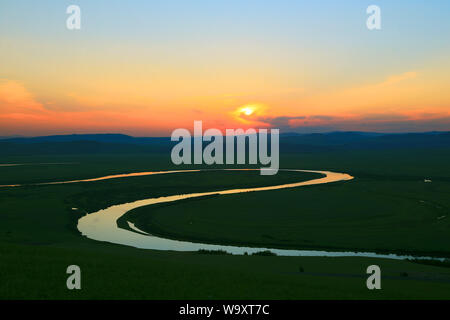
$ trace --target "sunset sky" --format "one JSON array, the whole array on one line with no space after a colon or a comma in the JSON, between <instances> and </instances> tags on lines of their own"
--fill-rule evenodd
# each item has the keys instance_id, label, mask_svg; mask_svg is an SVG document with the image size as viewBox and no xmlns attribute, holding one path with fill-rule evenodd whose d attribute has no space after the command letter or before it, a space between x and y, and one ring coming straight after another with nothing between
<instances>
[{"instance_id":1,"label":"sunset sky","mask_svg":"<svg viewBox=\"0 0 450 320\"><path fill-rule=\"evenodd\" d=\"M322 132L339 130L391 132L450 130L450 1L381 1L377 0L331 1L196 0L148 1L74 0L70 1L0 0L0 136L114 132L140 136L167 136L178 127L192 129L194 120L202 120L205 128L279 128L285 132ZM371 3L381 7L382 30L369 31L366 27L366 9ZM81 7L81 30L66 29L66 9L71 3Z\"/></svg>"}]
</instances>

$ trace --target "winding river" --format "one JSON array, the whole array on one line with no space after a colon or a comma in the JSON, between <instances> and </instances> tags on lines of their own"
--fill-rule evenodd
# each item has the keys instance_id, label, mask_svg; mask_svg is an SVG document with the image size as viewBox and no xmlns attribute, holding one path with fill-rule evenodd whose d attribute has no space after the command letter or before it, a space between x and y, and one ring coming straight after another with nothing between
<instances>
[{"instance_id":1,"label":"winding river","mask_svg":"<svg viewBox=\"0 0 450 320\"><path fill-rule=\"evenodd\" d=\"M130 230L119 228L116 221L126 213L133 209L154 204L170 202L191 198L202 197L212 195L225 195L249 192L257 192L301 187L350 180L354 178L348 174L324 171L284 169L279 171L305 172L321 174L325 177L307 181L262 187L235 189L207 192L176 195L155 198L151 198L113 206L87 215L79 219L77 226L82 235L91 239L129 246L144 249L181 251L220 250L233 254L250 254L268 250L280 256L320 256L333 257L356 256L395 259L410 259L415 258L434 259L430 257L416 257L404 255L388 254L379 254L371 252L353 252L349 251L341 252L318 250L297 250L225 245L218 245L168 239L149 234L139 229L130 222L128 222ZM167 171L159 173L173 173L203 171L201 170L192 170L188 171ZM224 169L234 171L254 169Z\"/></svg>"},{"instance_id":2,"label":"winding river","mask_svg":"<svg viewBox=\"0 0 450 320\"><path fill-rule=\"evenodd\" d=\"M381 254L370 252L307 250L299 250L281 249L209 244L167 239L149 234L139 229L128 221L129 230L118 227L117 220L126 213L136 208L161 203L177 201L184 199L216 195L225 195L249 192L257 192L300 187L352 180L352 176L348 174L325 171L290 169L279 169L283 171L317 173L324 177L311 180L271 186L234 189L206 192L175 195L146 199L113 206L81 217L78 222L77 227L83 236L94 240L130 246L143 249L182 251L215 250L221 250L233 254L250 254L263 251L270 251L280 256L308 256L341 257L353 256L395 259L433 259L444 260L440 258L390 254ZM48 185L98 181L131 177L165 174L188 173L212 170L173 170L171 171L155 171L112 175L95 178L55 182L37 183L32 185ZM222 169L226 171L237 171L258 170L260 169ZM15 185L0 185L0 187L21 187L20 183Z\"/></svg>"}]
</instances>

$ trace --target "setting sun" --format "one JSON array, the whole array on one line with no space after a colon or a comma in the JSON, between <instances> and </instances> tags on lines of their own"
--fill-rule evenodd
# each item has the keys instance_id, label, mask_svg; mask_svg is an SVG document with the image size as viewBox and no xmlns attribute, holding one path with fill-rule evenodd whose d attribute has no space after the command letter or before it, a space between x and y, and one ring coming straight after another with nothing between
<instances>
[{"instance_id":1,"label":"setting sun","mask_svg":"<svg viewBox=\"0 0 450 320\"><path fill-rule=\"evenodd\" d=\"M242 113L243 113L248 116L252 114L254 112L254 108L250 107L245 107L240 110L241 112Z\"/></svg>"}]
</instances>

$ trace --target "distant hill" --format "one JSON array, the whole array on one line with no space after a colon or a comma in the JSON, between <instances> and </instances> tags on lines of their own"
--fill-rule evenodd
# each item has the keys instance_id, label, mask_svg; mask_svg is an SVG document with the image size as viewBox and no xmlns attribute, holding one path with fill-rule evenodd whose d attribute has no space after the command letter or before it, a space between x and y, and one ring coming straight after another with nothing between
<instances>
[{"instance_id":1,"label":"distant hill","mask_svg":"<svg viewBox=\"0 0 450 320\"><path fill-rule=\"evenodd\" d=\"M49 154L87 154L110 153L169 153L174 143L167 137L136 137L120 134L76 134L72 135L62 135L35 137L22 137L8 138L0 140L0 155L26 155ZM357 132L331 132L327 133L301 134L287 133L280 135L280 151L284 153L301 152L316 152L332 150L377 149L425 148L450 148L450 132L437 132L394 134L388 134Z\"/></svg>"},{"instance_id":2,"label":"distant hill","mask_svg":"<svg viewBox=\"0 0 450 320\"><path fill-rule=\"evenodd\" d=\"M134 137L122 134L72 134L70 135L54 135L50 136L30 137L17 137L5 139L3 142L21 143L31 143L54 142L70 142L89 141L109 143L134 143L138 144L147 143L152 143L160 141L170 141L170 138L152 137Z\"/></svg>"},{"instance_id":3,"label":"distant hill","mask_svg":"<svg viewBox=\"0 0 450 320\"><path fill-rule=\"evenodd\" d=\"M323 133L307 134L295 136L282 136L280 139L280 147L284 146L283 150L295 149L296 145L321 147L329 149L381 149L404 148L435 148L439 147L450 148L450 132L437 132L388 134L357 132L332 132L330 133Z\"/></svg>"}]
</instances>

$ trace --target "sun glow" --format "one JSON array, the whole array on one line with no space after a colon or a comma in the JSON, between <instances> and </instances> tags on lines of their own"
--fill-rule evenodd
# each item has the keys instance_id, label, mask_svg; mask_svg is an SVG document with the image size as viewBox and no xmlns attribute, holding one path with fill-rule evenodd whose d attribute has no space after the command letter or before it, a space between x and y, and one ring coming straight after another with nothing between
<instances>
[{"instance_id":1,"label":"sun glow","mask_svg":"<svg viewBox=\"0 0 450 320\"><path fill-rule=\"evenodd\" d=\"M254 109L250 107L245 107L241 109L241 113L243 113L248 116L250 116L254 111Z\"/></svg>"},{"instance_id":2,"label":"sun glow","mask_svg":"<svg viewBox=\"0 0 450 320\"><path fill-rule=\"evenodd\" d=\"M239 115L250 116L252 115L260 109L258 104L248 104L241 107L237 110L237 112Z\"/></svg>"},{"instance_id":3,"label":"sun glow","mask_svg":"<svg viewBox=\"0 0 450 320\"><path fill-rule=\"evenodd\" d=\"M233 118L240 122L248 125L257 123L259 118L260 117L265 114L265 111L267 107L263 104L259 103L252 103L250 104L245 104L238 107L231 112Z\"/></svg>"}]
</instances>

